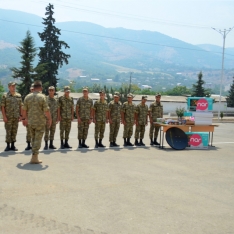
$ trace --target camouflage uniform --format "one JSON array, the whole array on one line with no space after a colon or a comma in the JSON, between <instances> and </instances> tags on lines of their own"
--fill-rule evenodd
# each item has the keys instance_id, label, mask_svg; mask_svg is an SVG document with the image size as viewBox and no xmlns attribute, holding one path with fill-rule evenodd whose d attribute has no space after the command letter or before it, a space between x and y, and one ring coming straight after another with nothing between
<instances>
[{"instance_id":1,"label":"camouflage uniform","mask_svg":"<svg viewBox=\"0 0 234 234\"><path fill-rule=\"evenodd\" d=\"M1 107L4 107L5 109L6 116L8 121L5 124L6 134L6 138L5 142L7 143L11 143L16 142L16 137L18 128L18 124L20 115L20 112L22 104L22 99L20 94L16 92L15 93L13 96L9 91L8 93L3 95L1 102Z\"/></svg>"},{"instance_id":2,"label":"camouflage uniform","mask_svg":"<svg viewBox=\"0 0 234 234\"><path fill-rule=\"evenodd\" d=\"M119 131L121 115L121 111L122 105L120 101L117 102L117 104L114 100L109 103L109 109L110 115L112 122L111 124L110 122L110 126L109 141L111 142L115 142Z\"/></svg>"},{"instance_id":3,"label":"camouflage uniform","mask_svg":"<svg viewBox=\"0 0 234 234\"><path fill-rule=\"evenodd\" d=\"M60 139L63 140L63 139L67 140L69 139L69 135L71 127L71 121L73 117L72 114L72 108L74 108L73 98L71 97L66 98L65 96L61 96L60 98L59 96L59 104L61 120L60 123ZM65 133L65 139L64 136L64 131Z\"/></svg>"},{"instance_id":4,"label":"camouflage uniform","mask_svg":"<svg viewBox=\"0 0 234 234\"><path fill-rule=\"evenodd\" d=\"M31 133L28 127L28 124L26 127L26 142L31 142L32 136L31 138Z\"/></svg>"},{"instance_id":5,"label":"camouflage uniform","mask_svg":"<svg viewBox=\"0 0 234 234\"><path fill-rule=\"evenodd\" d=\"M54 136L56 128L56 125L59 105L58 107L58 98L56 97L50 98L52 97L47 96L46 99L48 105L50 109L51 119L52 120L50 129L46 123L45 129L45 133L44 140L46 141L50 140L54 140ZM50 132L50 137L49 135Z\"/></svg>"},{"instance_id":6,"label":"camouflage uniform","mask_svg":"<svg viewBox=\"0 0 234 234\"><path fill-rule=\"evenodd\" d=\"M78 122L78 139L81 140L86 140L87 138L89 126L89 122L91 117L91 111L93 106L93 102L91 98L86 99L83 97L82 97L78 99L76 105L78 108L78 113L81 120L81 123Z\"/></svg>"},{"instance_id":7,"label":"camouflage uniform","mask_svg":"<svg viewBox=\"0 0 234 234\"><path fill-rule=\"evenodd\" d=\"M125 115L124 116L126 124L124 125L124 129L123 138L131 138L131 137L133 133L133 127L135 120L135 109L136 107L134 103L130 104L128 102L124 102L121 111L124 112Z\"/></svg>"},{"instance_id":8,"label":"camouflage uniform","mask_svg":"<svg viewBox=\"0 0 234 234\"><path fill-rule=\"evenodd\" d=\"M147 123L148 110L148 106L146 105L142 105L142 103L141 103L136 106L136 113L138 116L138 125L136 126L135 133L135 139L139 139L139 135L140 135L140 139L144 139L145 127Z\"/></svg>"},{"instance_id":9,"label":"camouflage uniform","mask_svg":"<svg viewBox=\"0 0 234 234\"><path fill-rule=\"evenodd\" d=\"M41 147L41 141L44 133L46 121L45 112L47 112L49 109L48 105L46 101L45 95L44 95L39 92L34 92L30 94L29 94L25 97L23 109L27 112L28 120L28 127L31 133L32 139L32 154L34 155L38 155L40 147Z\"/></svg>"},{"instance_id":10,"label":"camouflage uniform","mask_svg":"<svg viewBox=\"0 0 234 234\"><path fill-rule=\"evenodd\" d=\"M94 135L95 139L103 139L104 137L105 128L106 124L106 113L108 110L108 103L104 100L102 103L101 100L97 100L94 104L93 108L95 111L95 121L96 119L95 128L95 133Z\"/></svg>"},{"instance_id":11,"label":"camouflage uniform","mask_svg":"<svg viewBox=\"0 0 234 234\"><path fill-rule=\"evenodd\" d=\"M158 104L155 100L154 102L150 104L149 111L150 112L151 112L153 122L156 122L157 120L157 118L162 118L163 116L163 105L162 107L161 102L159 103ZM158 134L160 127L153 125L155 124L150 124L150 130L149 135L150 139L157 139Z\"/></svg>"}]
</instances>

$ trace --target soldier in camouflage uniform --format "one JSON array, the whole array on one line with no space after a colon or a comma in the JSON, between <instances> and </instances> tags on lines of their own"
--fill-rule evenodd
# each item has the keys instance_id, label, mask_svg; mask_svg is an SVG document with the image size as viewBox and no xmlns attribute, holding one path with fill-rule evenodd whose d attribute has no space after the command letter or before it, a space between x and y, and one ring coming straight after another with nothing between
<instances>
[{"instance_id":1,"label":"soldier in camouflage uniform","mask_svg":"<svg viewBox=\"0 0 234 234\"><path fill-rule=\"evenodd\" d=\"M152 123L157 121L157 118L162 118L163 116L163 107L160 101L161 99L161 94L159 93L155 95L156 101L150 104L149 110L150 126L150 130L149 134L150 140L151 141L150 145L159 145L159 143L157 141L158 134L160 127L154 125L154 124ZM154 142L153 140L154 137Z\"/></svg>"},{"instance_id":2,"label":"soldier in camouflage uniform","mask_svg":"<svg viewBox=\"0 0 234 234\"><path fill-rule=\"evenodd\" d=\"M59 118L60 114L59 112L60 110L58 104L58 99L55 95L55 87L53 86L48 87L49 95L46 97L47 103L50 109L50 111L52 122L50 127L50 129L46 123L45 129L45 133L44 137L45 145L44 150L48 150L48 140L50 140L49 149L56 149L56 148L53 144L54 137L56 128L56 124L59 122Z\"/></svg>"},{"instance_id":3,"label":"soldier in camouflage uniform","mask_svg":"<svg viewBox=\"0 0 234 234\"><path fill-rule=\"evenodd\" d=\"M25 149L25 150L29 150L32 149L31 144L31 133L28 128L28 124L26 127L26 143L28 144L26 148ZM30 88L30 93L33 93L34 89L34 84L32 84Z\"/></svg>"},{"instance_id":4,"label":"soldier in camouflage uniform","mask_svg":"<svg viewBox=\"0 0 234 234\"><path fill-rule=\"evenodd\" d=\"M135 145L138 146L145 146L145 145L142 140L143 140L145 131L145 126L149 125L148 124L148 106L146 105L147 97L148 96L142 96L142 101L136 107L136 121L135 138ZM139 137L140 135L140 142L138 142Z\"/></svg>"},{"instance_id":5,"label":"soldier in camouflage uniform","mask_svg":"<svg viewBox=\"0 0 234 234\"><path fill-rule=\"evenodd\" d=\"M61 145L61 149L68 148L72 148L68 143L69 135L71 128L71 122L73 121L74 117L74 104L73 99L74 98L70 97L70 88L69 86L65 86L64 89L64 95L60 97L59 98L59 102L60 116L59 121L60 119L60 133ZM65 139L65 142L62 141ZM65 136L64 138L64 134L65 132Z\"/></svg>"},{"instance_id":6,"label":"soldier in camouflage uniform","mask_svg":"<svg viewBox=\"0 0 234 234\"><path fill-rule=\"evenodd\" d=\"M119 100L120 95L119 92L115 92L114 95L114 100L109 103L109 117L110 131L109 135L110 147L117 147L120 145L116 144L116 139L119 131L121 116L121 112L122 104Z\"/></svg>"},{"instance_id":7,"label":"soldier in camouflage uniform","mask_svg":"<svg viewBox=\"0 0 234 234\"><path fill-rule=\"evenodd\" d=\"M135 104L132 102L133 96L131 93L127 95L128 101L123 103L123 104L121 112L121 116L122 122L124 126L124 131L123 135L124 141L124 146L133 146L133 145L130 141L130 139L133 133L133 126L135 123L135 108L136 108Z\"/></svg>"},{"instance_id":8,"label":"soldier in camouflage uniform","mask_svg":"<svg viewBox=\"0 0 234 234\"><path fill-rule=\"evenodd\" d=\"M21 119L21 113L22 99L20 94L16 92L15 93L15 88L16 84L14 82L10 82L8 85L9 92L3 95L1 102L1 106L3 118L3 120L5 123L6 135L6 139L5 141L7 144L5 151L16 151L18 150L15 146L17 132L18 128L18 124Z\"/></svg>"},{"instance_id":9,"label":"soldier in camouflage uniform","mask_svg":"<svg viewBox=\"0 0 234 234\"><path fill-rule=\"evenodd\" d=\"M102 89L100 92L99 90L100 99L95 102L93 108L93 121L95 124L95 136L94 134L95 140L95 148L102 147L106 147L102 144L102 140L104 137L104 135L106 123L108 123L108 104L105 99L105 93ZM98 140L99 138L99 142Z\"/></svg>"},{"instance_id":10,"label":"soldier in camouflage uniform","mask_svg":"<svg viewBox=\"0 0 234 234\"><path fill-rule=\"evenodd\" d=\"M41 94L42 88L42 83L39 81L35 81L34 84L34 92L30 94L29 94L25 97L23 109L23 116L22 120L24 125L28 125L28 127L31 133L32 139L32 158L30 162L32 164L37 164L43 162L40 160L38 160L38 156L40 147L41 147L41 143L45 128L46 121L46 117L48 122L47 123L50 128L51 122L51 118L48 105L46 101L45 95Z\"/></svg>"},{"instance_id":11,"label":"soldier in camouflage uniform","mask_svg":"<svg viewBox=\"0 0 234 234\"><path fill-rule=\"evenodd\" d=\"M90 147L86 145L85 142L87 138L89 126L92 122L92 111L93 103L92 99L90 99L88 95L89 93L88 87L84 87L83 90L83 97L82 97L77 100L76 107L76 111L78 126L78 132L79 148L88 148Z\"/></svg>"}]
</instances>

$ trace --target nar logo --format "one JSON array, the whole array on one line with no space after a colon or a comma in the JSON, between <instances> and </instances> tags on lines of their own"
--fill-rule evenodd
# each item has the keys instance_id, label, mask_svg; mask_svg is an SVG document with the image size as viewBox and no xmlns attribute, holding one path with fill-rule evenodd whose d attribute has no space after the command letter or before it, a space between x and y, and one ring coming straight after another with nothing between
<instances>
[{"instance_id":1,"label":"nar logo","mask_svg":"<svg viewBox=\"0 0 234 234\"><path fill-rule=\"evenodd\" d=\"M202 142L202 139L200 135L198 134L193 134L190 138L189 145L195 146L199 146Z\"/></svg>"},{"instance_id":2,"label":"nar logo","mask_svg":"<svg viewBox=\"0 0 234 234\"><path fill-rule=\"evenodd\" d=\"M197 102L196 106L196 110L204 111L208 109L208 103L206 99L199 99Z\"/></svg>"}]
</instances>

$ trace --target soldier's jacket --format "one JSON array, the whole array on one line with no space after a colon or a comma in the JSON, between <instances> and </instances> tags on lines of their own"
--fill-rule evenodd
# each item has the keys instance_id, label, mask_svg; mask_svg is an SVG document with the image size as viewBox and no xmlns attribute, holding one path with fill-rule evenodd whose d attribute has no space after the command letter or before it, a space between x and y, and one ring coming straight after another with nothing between
<instances>
[{"instance_id":1,"label":"soldier's jacket","mask_svg":"<svg viewBox=\"0 0 234 234\"><path fill-rule=\"evenodd\" d=\"M152 114L152 118L155 123L157 120L157 118L162 118L163 116L163 105L162 107L161 102L157 104L156 100L155 102L151 103L149 108L149 112L153 113Z\"/></svg>"},{"instance_id":2,"label":"soldier's jacket","mask_svg":"<svg viewBox=\"0 0 234 234\"><path fill-rule=\"evenodd\" d=\"M71 119L72 117L72 108L74 107L73 98L71 97L66 98L65 96L61 96L60 98L59 96L59 104L60 110L60 114L63 120L64 119Z\"/></svg>"},{"instance_id":3,"label":"soldier's jacket","mask_svg":"<svg viewBox=\"0 0 234 234\"><path fill-rule=\"evenodd\" d=\"M58 98L56 96L52 98L48 96L46 96L46 100L49 107L52 121L57 121L57 113L59 112L57 112L59 107L58 100Z\"/></svg>"},{"instance_id":4,"label":"soldier's jacket","mask_svg":"<svg viewBox=\"0 0 234 234\"><path fill-rule=\"evenodd\" d=\"M90 119L90 112L93 106L93 101L88 96L88 99L86 99L83 97L82 97L78 99L76 105L78 108L78 113L80 118L84 120L86 120Z\"/></svg>"},{"instance_id":5,"label":"soldier's jacket","mask_svg":"<svg viewBox=\"0 0 234 234\"><path fill-rule=\"evenodd\" d=\"M124 102L122 108L122 110L121 111L125 113L125 120L127 123L134 122L135 118L134 115L135 117L135 113L136 105L134 103L130 104L128 102Z\"/></svg>"},{"instance_id":6,"label":"soldier's jacket","mask_svg":"<svg viewBox=\"0 0 234 234\"><path fill-rule=\"evenodd\" d=\"M108 103L104 100L102 103L101 101L100 99L98 100L94 103L93 109L95 110L95 117L96 121L98 121L105 122L106 120L106 113L109 109L108 108Z\"/></svg>"},{"instance_id":7,"label":"soldier's jacket","mask_svg":"<svg viewBox=\"0 0 234 234\"><path fill-rule=\"evenodd\" d=\"M148 107L147 105L142 105L142 103L139 103L136 107L136 112L138 115L138 121L139 125L145 125L147 123Z\"/></svg>"},{"instance_id":8,"label":"soldier's jacket","mask_svg":"<svg viewBox=\"0 0 234 234\"><path fill-rule=\"evenodd\" d=\"M4 107L5 107L6 117L9 118L19 118L20 114L20 108L22 105L22 99L20 94L16 92L13 96L9 91L8 93L4 94L1 101L1 106Z\"/></svg>"},{"instance_id":9,"label":"soldier's jacket","mask_svg":"<svg viewBox=\"0 0 234 234\"><path fill-rule=\"evenodd\" d=\"M45 112L49 110L49 107L47 103L45 95L38 92L34 92L29 94L25 97L24 102L23 109L27 111L28 120L28 124L31 125L35 125L38 127L42 126L44 127L46 123L46 121Z\"/></svg>"},{"instance_id":10,"label":"soldier's jacket","mask_svg":"<svg viewBox=\"0 0 234 234\"><path fill-rule=\"evenodd\" d=\"M110 116L112 121L115 121L120 122L121 116L122 103L119 100L117 104L114 100L110 102L108 108L109 106Z\"/></svg>"}]
</instances>

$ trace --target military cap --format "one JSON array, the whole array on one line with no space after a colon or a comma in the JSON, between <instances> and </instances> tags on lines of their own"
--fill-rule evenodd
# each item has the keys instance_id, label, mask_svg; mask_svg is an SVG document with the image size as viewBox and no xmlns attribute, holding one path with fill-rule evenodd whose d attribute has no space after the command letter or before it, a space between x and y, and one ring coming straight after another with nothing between
<instances>
[{"instance_id":1,"label":"military cap","mask_svg":"<svg viewBox=\"0 0 234 234\"><path fill-rule=\"evenodd\" d=\"M42 86L42 82L40 80L36 80L36 82L35 80L33 86Z\"/></svg>"},{"instance_id":2,"label":"military cap","mask_svg":"<svg viewBox=\"0 0 234 234\"><path fill-rule=\"evenodd\" d=\"M55 87L53 86L51 86L47 89L50 90L55 90Z\"/></svg>"},{"instance_id":3,"label":"military cap","mask_svg":"<svg viewBox=\"0 0 234 234\"><path fill-rule=\"evenodd\" d=\"M119 97L120 95L120 93L119 92L115 92L114 95L114 97Z\"/></svg>"},{"instance_id":4,"label":"military cap","mask_svg":"<svg viewBox=\"0 0 234 234\"><path fill-rule=\"evenodd\" d=\"M103 90L101 90L100 89L99 94L104 93L105 95L105 91Z\"/></svg>"},{"instance_id":5,"label":"military cap","mask_svg":"<svg viewBox=\"0 0 234 234\"><path fill-rule=\"evenodd\" d=\"M143 95L142 98L142 99L146 99L147 100L148 99L147 95Z\"/></svg>"},{"instance_id":6,"label":"military cap","mask_svg":"<svg viewBox=\"0 0 234 234\"><path fill-rule=\"evenodd\" d=\"M133 95L134 94L130 93L126 96L128 97L132 97L133 99Z\"/></svg>"},{"instance_id":7,"label":"military cap","mask_svg":"<svg viewBox=\"0 0 234 234\"><path fill-rule=\"evenodd\" d=\"M8 86L12 86L13 84L13 86L17 84L14 82L10 82L9 81Z\"/></svg>"},{"instance_id":8,"label":"military cap","mask_svg":"<svg viewBox=\"0 0 234 234\"><path fill-rule=\"evenodd\" d=\"M70 92L70 87L68 86L64 86L64 92Z\"/></svg>"},{"instance_id":9,"label":"military cap","mask_svg":"<svg viewBox=\"0 0 234 234\"><path fill-rule=\"evenodd\" d=\"M161 96L161 93L159 93L155 94L156 98L158 96Z\"/></svg>"},{"instance_id":10,"label":"military cap","mask_svg":"<svg viewBox=\"0 0 234 234\"><path fill-rule=\"evenodd\" d=\"M83 87L83 89L81 90L85 91L89 91L89 88L87 87Z\"/></svg>"}]
</instances>

